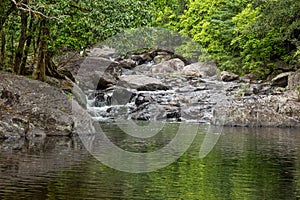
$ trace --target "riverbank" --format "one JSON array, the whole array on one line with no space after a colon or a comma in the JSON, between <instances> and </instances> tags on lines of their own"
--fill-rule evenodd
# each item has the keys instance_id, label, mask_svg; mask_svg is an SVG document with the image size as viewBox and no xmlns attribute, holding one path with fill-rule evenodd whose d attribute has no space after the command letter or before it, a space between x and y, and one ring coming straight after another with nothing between
<instances>
[{"instance_id":1,"label":"riverbank","mask_svg":"<svg viewBox=\"0 0 300 200\"><path fill-rule=\"evenodd\" d=\"M30 79L22 76L18 76L8 73L0 72L1 81L0 82L0 138L17 137L53 136L69 136L76 133L76 129L80 129L82 124L77 122L85 121L86 126L85 128L88 133L92 122L85 110L80 107L77 102L73 101L60 89L43 82ZM72 110L72 105L77 109Z\"/></svg>"}]
</instances>

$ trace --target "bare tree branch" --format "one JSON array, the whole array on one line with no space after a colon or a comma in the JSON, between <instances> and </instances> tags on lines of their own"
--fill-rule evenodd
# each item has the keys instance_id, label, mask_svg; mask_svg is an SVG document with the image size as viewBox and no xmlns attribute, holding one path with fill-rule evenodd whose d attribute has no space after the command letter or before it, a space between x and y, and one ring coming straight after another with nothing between
<instances>
[{"instance_id":1,"label":"bare tree branch","mask_svg":"<svg viewBox=\"0 0 300 200\"><path fill-rule=\"evenodd\" d=\"M25 11L30 13L31 14L39 15L40 16L44 18L51 19L61 20L59 19L66 16L67 15L63 15L59 17L48 16L43 13L39 11L37 11L33 9L28 5L22 2L22 0L20 2L16 2L16 0L11 0L11 2L15 5L17 9Z\"/></svg>"}]
</instances>

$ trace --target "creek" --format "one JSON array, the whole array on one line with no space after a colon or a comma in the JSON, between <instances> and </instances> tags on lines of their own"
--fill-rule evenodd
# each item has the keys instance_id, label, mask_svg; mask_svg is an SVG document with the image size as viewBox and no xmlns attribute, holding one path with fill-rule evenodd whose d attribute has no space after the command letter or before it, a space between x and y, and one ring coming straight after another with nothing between
<instances>
[{"instance_id":1,"label":"creek","mask_svg":"<svg viewBox=\"0 0 300 200\"><path fill-rule=\"evenodd\" d=\"M32 140L18 139L4 140L0 142L1 153L0 158L0 193L1 199L282 199L300 199L300 140L299 129L249 128L223 128L218 141L208 155L203 158L199 158L199 150L207 133L208 125L194 125L190 127L197 126L197 134L188 150L177 160L168 166L149 173L129 173L116 170L104 165L88 152L78 137L68 138L46 137ZM114 123L99 123L102 129L113 143L128 151L145 153L157 150L170 141L175 135L180 123L163 123L164 128L157 135L150 139L139 140L125 133ZM146 125L146 121L139 125Z\"/></svg>"}]
</instances>

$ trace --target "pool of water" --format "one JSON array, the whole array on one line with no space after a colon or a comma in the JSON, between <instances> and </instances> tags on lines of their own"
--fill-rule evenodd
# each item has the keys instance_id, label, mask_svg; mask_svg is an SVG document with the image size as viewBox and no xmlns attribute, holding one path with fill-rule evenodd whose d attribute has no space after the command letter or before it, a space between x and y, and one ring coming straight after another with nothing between
<instances>
[{"instance_id":1,"label":"pool of water","mask_svg":"<svg viewBox=\"0 0 300 200\"><path fill-rule=\"evenodd\" d=\"M130 173L117 170L103 164L88 152L79 137L67 138L54 137L46 138L37 138L29 140L21 139L13 139L0 141L0 199L183 199L254 199L284 199L291 200L300 198L300 129L234 128L224 128L212 150L203 159L198 156L207 132L207 126L198 126L198 131L192 143L188 149L181 157L171 164L163 168L147 173ZM153 152L162 148L174 138L180 125L176 124L164 124L164 128L156 135L150 138L139 139L125 134L116 124L102 124L101 127L115 145L132 152Z\"/></svg>"}]
</instances>

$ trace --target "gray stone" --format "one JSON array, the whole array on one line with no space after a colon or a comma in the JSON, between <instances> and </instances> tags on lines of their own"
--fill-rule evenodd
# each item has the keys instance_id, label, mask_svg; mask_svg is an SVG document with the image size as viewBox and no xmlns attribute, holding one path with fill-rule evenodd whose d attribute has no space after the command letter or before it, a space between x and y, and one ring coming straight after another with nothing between
<instances>
[{"instance_id":1,"label":"gray stone","mask_svg":"<svg viewBox=\"0 0 300 200\"><path fill-rule=\"evenodd\" d=\"M104 47L99 47L95 48L90 52L88 56L93 57L101 57L108 58L112 57L116 54L116 50L113 48L111 48L107 46L102 46Z\"/></svg>"},{"instance_id":2,"label":"gray stone","mask_svg":"<svg viewBox=\"0 0 300 200\"><path fill-rule=\"evenodd\" d=\"M195 77L210 77L216 75L217 69L217 67L215 63L213 62L197 62L199 63L195 63L185 66L182 71L182 74L186 76Z\"/></svg>"},{"instance_id":3,"label":"gray stone","mask_svg":"<svg viewBox=\"0 0 300 200\"><path fill-rule=\"evenodd\" d=\"M185 63L181 60L178 58L174 58L176 59L172 59L152 66L150 71L151 71L152 74L166 74L180 72L183 68L185 65Z\"/></svg>"},{"instance_id":4,"label":"gray stone","mask_svg":"<svg viewBox=\"0 0 300 200\"><path fill-rule=\"evenodd\" d=\"M212 123L216 125L234 126L257 127L300 127L300 102L295 101L290 98L293 95L289 93L281 95L255 96L246 98L236 99L228 104L226 105L220 105L215 108L213 114Z\"/></svg>"},{"instance_id":5,"label":"gray stone","mask_svg":"<svg viewBox=\"0 0 300 200\"><path fill-rule=\"evenodd\" d=\"M126 76L121 76L119 81L118 84L119 85L123 87L128 88L134 89L147 91L164 90L169 89L158 79L154 78L143 75L124 75Z\"/></svg>"},{"instance_id":6,"label":"gray stone","mask_svg":"<svg viewBox=\"0 0 300 200\"><path fill-rule=\"evenodd\" d=\"M154 63L157 64L170 60L172 57L171 55L167 54L165 55L158 55L154 57Z\"/></svg>"},{"instance_id":7,"label":"gray stone","mask_svg":"<svg viewBox=\"0 0 300 200\"><path fill-rule=\"evenodd\" d=\"M87 57L83 62L77 74L76 78L79 82L79 86L84 92L88 90L102 90L110 87L117 82L117 78L121 75L121 68L117 62L112 61L105 58L97 57Z\"/></svg>"},{"instance_id":8,"label":"gray stone","mask_svg":"<svg viewBox=\"0 0 300 200\"><path fill-rule=\"evenodd\" d=\"M239 76L231 72L223 71L222 71L220 75L220 80L226 82L228 82L236 80L240 77Z\"/></svg>"},{"instance_id":9,"label":"gray stone","mask_svg":"<svg viewBox=\"0 0 300 200\"><path fill-rule=\"evenodd\" d=\"M295 89L300 87L300 70L297 71L293 73L289 74L288 81L288 88L291 89Z\"/></svg>"},{"instance_id":10,"label":"gray stone","mask_svg":"<svg viewBox=\"0 0 300 200\"><path fill-rule=\"evenodd\" d=\"M282 73L273 78L271 81L272 86L285 87L288 85L288 77L294 73L292 72L284 72L286 73Z\"/></svg>"},{"instance_id":11,"label":"gray stone","mask_svg":"<svg viewBox=\"0 0 300 200\"><path fill-rule=\"evenodd\" d=\"M79 86L78 85L74 83L73 86L72 93L75 99L79 104L81 106L84 108L86 108L87 104L86 96Z\"/></svg>"},{"instance_id":12,"label":"gray stone","mask_svg":"<svg viewBox=\"0 0 300 200\"><path fill-rule=\"evenodd\" d=\"M254 81L254 82L258 79L258 75L254 73L248 73L250 74L245 74L245 75L240 77L239 80L243 82L250 83Z\"/></svg>"},{"instance_id":13,"label":"gray stone","mask_svg":"<svg viewBox=\"0 0 300 200\"><path fill-rule=\"evenodd\" d=\"M77 120L73 117L73 113L71 101L61 90L42 82L6 73L0 72L1 81L0 84L0 137L32 136L51 135L68 136L74 133L74 128ZM80 115L84 115L85 111L77 102L80 112Z\"/></svg>"},{"instance_id":14,"label":"gray stone","mask_svg":"<svg viewBox=\"0 0 300 200\"><path fill-rule=\"evenodd\" d=\"M130 102L130 100L134 94L134 93L124 88L120 87L121 88L116 88L113 92L113 94L111 100L111 105L125 105Z\"/></svg>"},{"instance_id":15,"label":"gray stone","mask_svg":"<svg viewBox=\"0 0 300 200\"><path fill-rule=\"evenodd\" d=\"M120 61L119 61L121 68L130 69L132 69L136 67L136 64L133 60L129 59L125 59Z\"/></svg>"}]
</instances>

